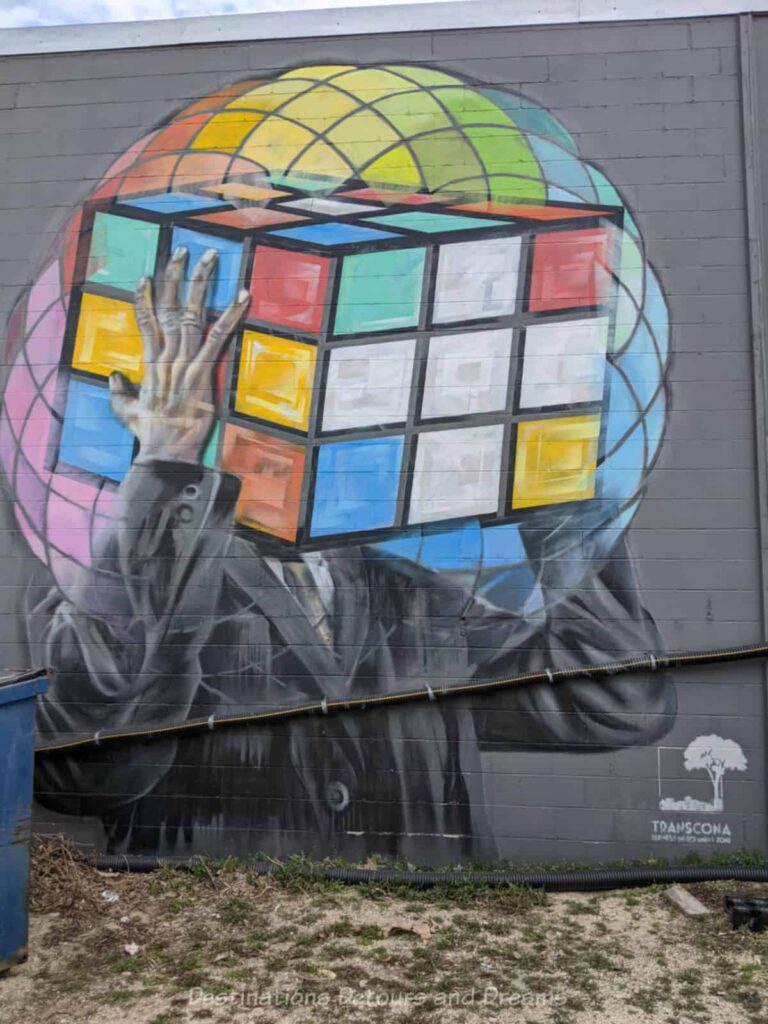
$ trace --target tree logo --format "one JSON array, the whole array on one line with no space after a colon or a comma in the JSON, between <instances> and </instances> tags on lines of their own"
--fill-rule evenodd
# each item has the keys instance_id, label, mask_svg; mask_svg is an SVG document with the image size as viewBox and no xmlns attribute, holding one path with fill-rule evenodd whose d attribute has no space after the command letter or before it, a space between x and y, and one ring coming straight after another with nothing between
<instances>
[{"instance_id":1,"label":"tree logo","mask_svg":"<svg viewBox=\"0 0 768 1024\"><path fill-rule=\"evenodd\" d=\"M664 810L711 813L721 813L724 809L723 781L726 771L746 771L748 764L747 759L738 742L712 734L698 737L691 741L685 750L683 756L685 769L690 772L705 771L712 788L710 800L700 799L687 795L682 799L662 795L663 790L661 756L661 748L659 748L659 808Z\"/></svg>"}]
</instances>

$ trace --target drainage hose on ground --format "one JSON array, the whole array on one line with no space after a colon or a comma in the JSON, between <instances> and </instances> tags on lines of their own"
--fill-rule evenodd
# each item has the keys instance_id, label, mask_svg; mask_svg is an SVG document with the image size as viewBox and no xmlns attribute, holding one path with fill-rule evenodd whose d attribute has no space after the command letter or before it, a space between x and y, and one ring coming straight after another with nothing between
<instances>
[{"instance_id":1,"label":"drainage hose on ground","mask_svg":"<svg viewBox=\"0 0 768 1024\"><path fill-rule=\"evenodd\" d=\"M323 880L353 885L401 885L419 889L472 885L493 888L519 886L555 892L582 892L655 885L723 880L768 883L768 867L705 865L682 865L678 866L634 867L611 869L598 868L574 871L540 870L536 871L406 870L316 866L299 869L290 867L290 878L301 877L311 880ZM142 855L98 855L89 859L89 863L102 870L148 873L164 865L189 870L204 867L205 858L195 857L183 860ZM243 867L259 875L278 877L287 869L272 862L243 860Z\"/></svg>"}]
</instances>

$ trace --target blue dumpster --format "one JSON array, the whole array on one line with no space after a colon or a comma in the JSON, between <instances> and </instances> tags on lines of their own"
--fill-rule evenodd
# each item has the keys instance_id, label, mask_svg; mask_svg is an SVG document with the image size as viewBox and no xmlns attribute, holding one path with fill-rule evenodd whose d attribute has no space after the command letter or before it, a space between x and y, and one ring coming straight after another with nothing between
<instances>
[{"instance_id":1,"label":"blue dumpster","mask_svg":"<svg viewBox=\"0 0 768 1024\"><path fill-rule=\"evenodd\" d=\"M39 671L0 680L0 972L26 958L28 919L27 900L33 779L35 702L37 694L44 692L48 681Z\"/></svg>"}]
</instances>

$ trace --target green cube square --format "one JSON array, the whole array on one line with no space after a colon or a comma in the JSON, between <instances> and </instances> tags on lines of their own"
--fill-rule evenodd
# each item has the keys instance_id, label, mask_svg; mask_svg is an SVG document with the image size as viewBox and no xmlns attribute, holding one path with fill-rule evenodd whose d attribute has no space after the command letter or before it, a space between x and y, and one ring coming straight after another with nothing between
<instances>
[{"instance_id":1,"label":"green cube square","mask_svg":"<svg viewBox=\"0 0 768 1024\"><path fill-rule=\"evenodd\" d=\"M339 335L376 331L385 331L418 325L421 306L426 252L424 248L407 248L349 255L343 258L333 333Z\"/></svg>"},{"instance_id":2,"label":"green cube square","mask_svg":"<svg viewBox=\"0 0 768 1024\"><path fill-rule=\"evenodd\" d=\"M160 226L149 222L100 212L95 215L87 269L87 281L110 286L133 292L140 278L154 274Z\"/></svg>"}]
</instances>

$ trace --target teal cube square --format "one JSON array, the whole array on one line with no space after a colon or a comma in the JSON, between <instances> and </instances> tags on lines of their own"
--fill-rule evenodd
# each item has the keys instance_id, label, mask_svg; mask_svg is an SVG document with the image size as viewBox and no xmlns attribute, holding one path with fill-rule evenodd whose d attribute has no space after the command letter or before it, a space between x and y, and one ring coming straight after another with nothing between
<instances>
[{"instance_id":1,"label":"teal cube square","mask_svg":"<svg viewBox=\"0 0 768 1024\"><path fill-rule=\"evenodd\" d=\"M420 211L410 211L402 213L366 218L366 223L370 223L388 228L404 229L427 234L458 232L483 228L496 228L500 226L499 221L456 214L435 213Z\"/></svg>"},{"instance_id":2,"label":"teal cube square","mask_svg":"<svg viewBox=\"0 0 768 1024\"><path fill-rule=\"evenodd\" d=\"M418 326L422 301L426 249L417 247L362 253L345 256L342 262L333 333L339 335L386 331Z\"/></svg>"},{"instance_id":3,"label":"teal cube square","mask_svg":"<svg viewBox=\"0 0 768 1024\"><path fill-rule=\"evenodd\" d=\"M123 290L133 292L142 277L154 275L159 235L159 225L149 222L99 211L94 220L86 275L89 282L111 286Z\"/></svg>"}]
</instances>

